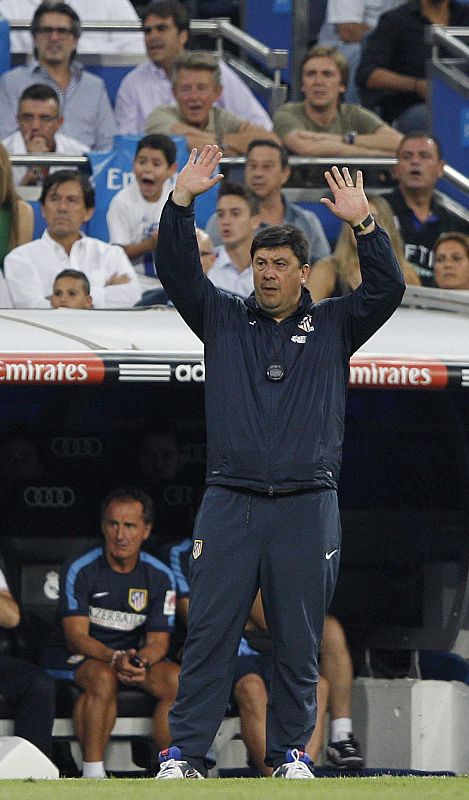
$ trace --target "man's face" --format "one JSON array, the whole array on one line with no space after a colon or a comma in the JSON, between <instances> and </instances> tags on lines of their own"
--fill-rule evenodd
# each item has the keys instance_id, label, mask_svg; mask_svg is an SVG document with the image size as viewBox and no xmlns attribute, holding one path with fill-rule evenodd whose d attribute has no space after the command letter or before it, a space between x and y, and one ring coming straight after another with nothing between
<instances>
[{"instance_id":1,"label":"man's face","mask_svg":"<svg viewBox=\"0 0 469 800\"><path fill-rule=\"evenodd\" d=\"M188 31L179 31L172 17L162 18L158 16L150 14L146 18L143 24L143 30L147 52L150 59L153 63L169 72L177 55L181 52L188 40Z\"/></svg>"},{"instance_id":2,"label":"man's face","mask_svg":"<svg viewBox=\"0 0 469 800\"><path fill-rule=\"evenodd\" d=\"M42 143L43 149L51 152L55 150L55 135L59 129L63 121L63 117L60 116L58 105L52 98L44 100L25 99L19 105L17 119L19 128L27 147L35 142L40 145Z\"/></svg>"},{"instance_id":3,"label":"man's face","mask_svg":"<svg viewBox=\"0 0 469 800\"><path fill-rule=\"evenodd\" d=\"M302 91L304 95L306 104L313 109L324 110L337 107L341 93L345 91L346 88L342 80L340 72L333 59L327 56L322 56L309 59L303 66L302 79Z\"/></svg>"},{"instance_id":4,"label":"man's face","mask_svg":"<svg viewBox=\"0 0 469 800\"><path fill-rule=\"evenodd\" d=\"M214 264L216 259L216 255L211 237L202 229L198 228L197 227L196 232L197 241L199 249L199 254L202 267L205 274L207 274Z\"/></svg>"},{"instance_id":5,"label":"man's face","mask_svg":"<svg viewBox=\"0 0 469 800\"><path fill-rule=\"evenodd\" d=\"M52 294L50 298L51 306L55 308L63 307L67 308L90 309L92 306L92 298L86 291L85 287L80 279L69 276L67 277L63 276L55 280Z\"/></svg>"},{"instance_id":6,"label":"man's face","mask_svg":"<svg viewBox=\"0 0 469 800\"><path fill-rule=\"evenodd\" d=\"M440 288L449 289L469 290L469 258L467 252L462 243L456 240L446 240L440 244L435 252L435 261L434 268L436 285Z\"/></svg>"},{"instance_id":7,"label":"man's face","mask_svg":"<svg viewBox=\"0 0 469 800\"><path fill-rule=\"evenodd\" d=\"M425 190L432 192L438 180L443 174L444 161L439 158L436 144L430 137L417 138L405 140L401 145L398 152L398 162L394 169L394 174L401 188L409 190Z\"/></svg>"},{"instance_id":8,"label":"man's face","mask_svg":"<svg viewBox=\"0 0 469 800\"><path fill-rule=\"evenodd\" d=\"M260 308L268 314L278 320L288 317L296 310L300 302L301 290L309 272L309 267L306 263L302 266L290 247L284 246L276 248L260 248L254 253L253 264L253 275L256 300Z\"/></svg>"},{"instance_id":9,"label":"man's face","mask_svg":"<svg viewBox=\"0 0 469 800\"><path fill-rule=\"evenodd\" d=\"M37 51L38 60L42 63L52 65L69 64L72 53L76 49L78 40L73 34L72 29L72 22L68 15L54 12L47 12L41 16L39 24L39 29L34 37L34 44Z\"/></svg>"},{"instance_id":10,"label":"man's face","mask_svg":"<svg viewBox=\"0 0 469 800\"><path fill-rule=\"evenodd\" d=\"M194 127L202 128L206 126L212 106L221 94L222 87L216 85L213 74L210 70L200 69L184 69L179 69L173 89L176 100L179 105L184 120Z\"/></svg>"},{"instance_id":11,"label":"man's face","mask_svg":"<svg viewBox=\"0 0 469 800\"><path fill-rule=\"evenodd\" d=\"M251 210L246 200L242 197L235 195L224 195L218 199L217 206L217 221L221 239L225 247L235 247L244 243L251 242L255 231L259 223L259 215L251 215Z\"/></svg>"},{"instance_id":12,"label":"man's face","mask_svg":"<svg viewBox=\"0 0 469 800\"><path fill-rule=\"evenodd\" d=\"M278 195L289 176L290 170L288 166L282 168L281 155L275 148L266 146L257 146L252 148L246 157L245 172L245 182L249 189L261 200Z\"/></svg>"},{"instance_id":13,"label":"man's face","mask_svg":"<svg viewBox=\"0 0 469 800\"><path fill-rule=\"evenodd\" d=\"M159 199L165 182L176 170L176 163L170 166L163 152L160 150L148 147L143 147L137 154L134 161L134 173L142 195L149 202L155 201Z\"/></svg>"},{"instance_id":14,"label":"man's face","mask_svg":"<svg viewBox=\"0 0 469 800\"><path fill-rule=\"evenodd\" d=\"M144 522L143 505L137 501L113 500L107 507L101 522L101 526L105 541L105 552L107 560L111 567L130 568L136 563L143 541L147 539L151 531L151 525Z\"/></svg>"},{"instance_id":15,"label":"man's face","mask_svg":"<svg viewBox=\"0 0 469 800\"><path fill-rule=\"evenodd\" d=\"M64 183L52 185L42 206L42 213L46 221L48 230L51 237L59 241L68 237L79 235L81 226L92 217L93 210L85 207L83 192L81 185L74 181L65 181Z\"/></svg>"}]
</instances>

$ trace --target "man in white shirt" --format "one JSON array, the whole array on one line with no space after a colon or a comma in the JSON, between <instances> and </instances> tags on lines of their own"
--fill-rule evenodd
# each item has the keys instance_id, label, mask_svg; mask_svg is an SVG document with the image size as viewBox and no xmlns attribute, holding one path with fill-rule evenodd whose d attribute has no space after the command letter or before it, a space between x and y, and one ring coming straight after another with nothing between
<instances>
[{"instance_id":1,"label":"man in white shirt","mask_svg":"<svg viewBox=\"0 0 469 800\"><path fill-rule=\"evenodd\" d=\"M186 8L177 0L160 0L145 7L142 18L142 23L148 60L134 69L123 79L116 98L115 113L119 134L143 134L145 120L154 108L158 106L175 104L172 82L172 70L175 59L183 50L188 42L190 19ZM243 81L224 61L220 59L221 81L223 91L217 101L216 105L268 130L272 130L272 120Z\"/></svg>"},{"instance_id":2,"label":"man in white shirt","mask_svg":"<svg viewBox=\"0 0 469 800\"><path fill-rule=\"evenodd\" d=\"M345 100L349 103L361 103L360 96L355 83L355 73L360 57L362 40L370 30L374 29L381 14L386 12L401 4L405 0L349 0L345 3L341 0L327 0L326 19L319 33L319 44L332 45L341 51L347 59L349 66L349 80Z\"/></svg>"},{"instance_id":3,"label":"man in white shirt","mask_svg":"<svg viewBox=\"0 0 469 800\"><path fill-rule=\"evenodd\" d=\"M62 170L45 178L40 202L47 227L42 238L13 249L6 257L4 263L5 276L14 308L51 308L50 300L55 277L65 269L75 269L84 272L88 278L95 308L119 308L133 306L141 294L137 276L127 256L122 248L82 234L81 228L92 216L94 209L94 191L87 177L73 170Z\"/></svg>"},{"instance_id":4,"label":"man in white shirt","mask_svg":"<svg viewBox=\"0 0 469 800\"><path fill-rule=\"evenodd\" d=\"M15 155L28 154L50 153L72 155L81 155L90 150L87 145L59 132L64 119L60 111L59 99L54 89L50 86L38 83L30 85L22 93L19 101L17 114L18 130L13 133L2 142L8 152ZM30 167L13 167L13 175L15 185L35 186L41 184L45 177L55 168L34 166Z\"/></svg>"},{"instance_id":5,"label":"man in white shirt","mask_svg":"<svg viewBox=\"0 0 469 800\"><path fill-rule=\"evenodd\" d=\"M84 32L79 41L78 50L80 54L86 53L111 54L121 53L144 54L144 49L139 32L121 32L116 31ZM70 4L79 14L82 21L91 22L97 21L122 22L138 22L139 18L130 0L78 0ZM23 20L31 20L34 13L41 0L0 0L0 13L10 21ZM10 52L15 53L32 53L32 42L28 31L11 30L10 35Z\"/></svg>"},{"instance_id":6,"label":"man in white shirt","mask_svg":"<svg viewBox=\"0 0 469 800\"><path fill-rule=\"evenodd\" d=\"M242 184L224 181L220 187L217 203L217 218L220 237L223 244L218 248L216 260L212 268L208 271L207 276L216 286L227 291L245 298L253 291L253 279L250 250L253 239L260 222L258 199Z\"/></svg>"}]
</instances>

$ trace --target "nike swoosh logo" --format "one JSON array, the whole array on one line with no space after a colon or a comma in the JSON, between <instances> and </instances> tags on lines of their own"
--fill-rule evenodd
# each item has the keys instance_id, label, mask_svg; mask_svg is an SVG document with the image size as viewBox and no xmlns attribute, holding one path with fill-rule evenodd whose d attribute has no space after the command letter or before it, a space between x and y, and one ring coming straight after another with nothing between
<instances>
[{"instance_id":1,"label":"nike swoosh logo","mask_svg":"<svg viewBox=\"0 0 469 800\"><path fill-rule=\"evenodd\" d=\"M94 593L92 596L93 599L95 599L103 597L109 595L109 592L97 592L99 593Z\"/></svg>"},{"instance_id":2,"label":"nike swoosh logo","mask_svg":"<svg viewBox=\"0 0 469 800\"><path fill-rule=\"evenodd\" d=\"M255 325L256 323L256 321L250 321L249 324L251 325Z\"/></svg>"},{"instance_id":3,"label":"nike swoosh logo","mask_svg":"<svg viewBox=\"0 0 469 800\"><path fill-rule=\"evenodd\" d=\"M338 549L334 549L334 550L330 552L326 552L325 555L326 560L330 560L334 554L338 552Z\"/></svg>"}]
</instances>

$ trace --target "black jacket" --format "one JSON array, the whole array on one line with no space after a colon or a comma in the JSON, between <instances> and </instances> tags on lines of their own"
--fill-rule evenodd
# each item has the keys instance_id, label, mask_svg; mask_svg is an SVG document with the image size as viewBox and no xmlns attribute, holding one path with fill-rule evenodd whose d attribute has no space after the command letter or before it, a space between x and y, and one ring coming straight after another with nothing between
<instances>
[{"instance_id":1,"label":"black jacket","mask_svg":"<svg viewBox=\"0 0 469 800\"><path fill-rule=\"evenodd\" d=\"M378 68L384 68L400 74L417 78L425 78L425 63L431 56L431 43L425 41L425 30L432 23L421 13L419 0L410 1L381 15L375 29L368 34L363 45L361 59L356 72L356 82L360 90L363 103L370 108L379 108L380 116L390 124L407 108L424 100L416 93L401 93L393 91L367 89L367 81L371 73ZM450 16L449 25L453 27L469 25L469 6L452 0L450 4Z\"/></svg>"},{"instance_id":2,"label":"black jacket","mask_svg":"<svg viewBox=\"0 0 469 800\"><path fill-rule=\"evenodd\" d=\"M220 484L271 492L288 489L336 488L339 475L350 356L388 319L399 304L405 288L401 272L393 253L387 235L380 229L358 239L364 283L349 295L314 304L308 291L304 289L299 309L279 324L258 307L253 294L244 300L216 288L202 272L194 230L193 208L179 208L169 198L161 216L157 246L158 274L168 294L186 322L205 344L206 391L205 396L208 450L206 479L208 484ZM267 379L266 368L275 361L285 365L285 378L277 383Z\"/></svg>"},{"instance_id":3,"label":"black jacket","mask_svg":"<svg viewBox=\"0 0 469 800\"><path fill-rule=\"evenodd\" d=\"M434 286L434 245L441 234L457 230L469 236L469 222L449 211L433 198L431 205L432 216L424 223L418 223L411 208L407 206L406 202L399 188L397 188L386 198L394 211L396 223L404 243L406 259L411 262L423 285Z\"/></svg>"}]
</instances>

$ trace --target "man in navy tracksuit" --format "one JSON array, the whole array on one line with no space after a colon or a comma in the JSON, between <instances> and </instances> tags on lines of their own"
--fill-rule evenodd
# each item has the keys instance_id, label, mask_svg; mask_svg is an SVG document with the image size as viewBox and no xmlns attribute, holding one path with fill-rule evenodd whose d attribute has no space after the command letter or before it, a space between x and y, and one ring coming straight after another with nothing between
<instances>
[{"instance_id":1,"label":"man in navy tracksuit","mask_svg":"<svg viewBox=\"0 0 469 800\"><path fill-rule=\"evenodd\" d=\"M306 288L308 243L301 232L289 225L267 228L256 235L251 249L255 292L245 300L217 289L205 276L201 268L194 228L193 198L220 181L220 176L211 177L222 154L216 145L207 145L197 159L193 150L160 220L157 254L160 279L178 311L205 344L207 444L207 487L194 528L188 629L177 700L169 716L173 747L161 754L160 778L202 778L210 764L206 756L226 709L238 645L258 587L262 592L267 622L273 641L273 665L267 719L267 764L274 766L274 777L311 779L313 766L303 751L315 724L316 707L317 657L325 613L331 599L338 571L341 535L337 496L350 356L388 319L399 304L405 285L387 236L370 217L359 171L355 187L347 169L324 174L335 199L322 201L337 217L351 224L356 233L363 283L351 294L314 304Z\"/></svg>"}]
</instances>

